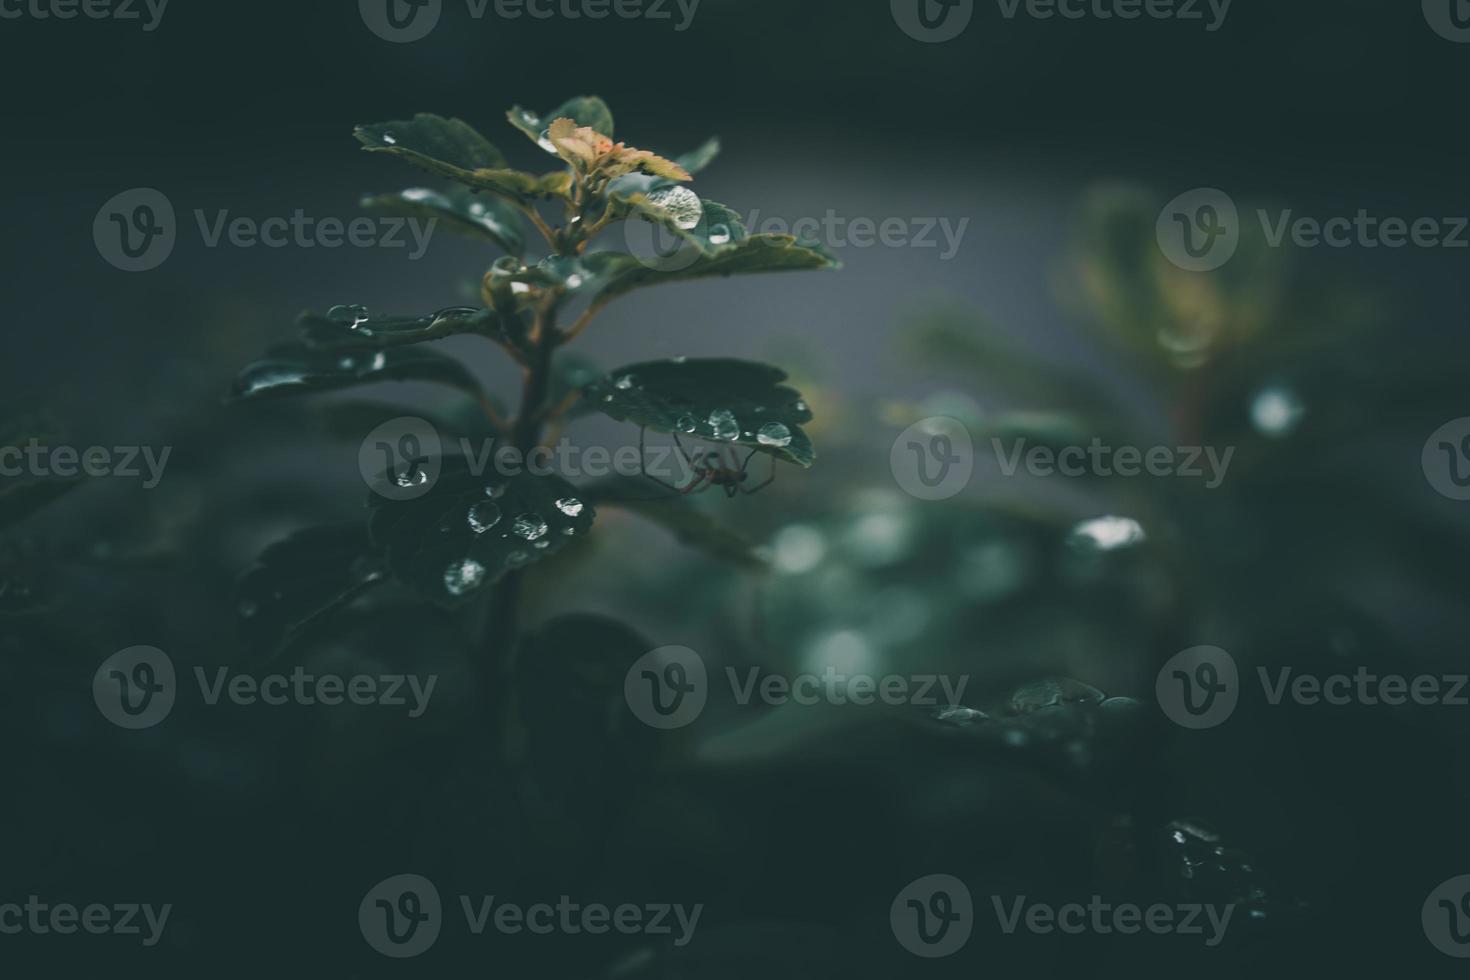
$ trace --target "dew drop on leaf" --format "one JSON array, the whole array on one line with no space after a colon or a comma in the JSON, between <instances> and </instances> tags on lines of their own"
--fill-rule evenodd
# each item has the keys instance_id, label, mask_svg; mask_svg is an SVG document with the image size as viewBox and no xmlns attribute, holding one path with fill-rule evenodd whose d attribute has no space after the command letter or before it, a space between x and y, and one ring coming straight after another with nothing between
<instances>
[{"instance_id":1,"label":"dew drop on leaf","mask_svg":"<svg viewBox=\"0 0 1470 980\"><path fill-rule=\"evenodd\" d=\"M556 501L556 507L562 513L570 517L577 517L584 511L584 503L575 497L567 497Z\"/></svg>"},{"instance_id":2,"label":"dew drop on leaf","mask_svg":"<svg viewBox=\"0 0 1470 980\"><path fill-rule=\"evenodd\" d=\"M793 440L791 431L785 424L778 422L771 422L763 426L758 433L757 440L761 445L782 448L789 446Z\"/></svg>"},{"instance_id":3,"label":"dew drop on leaf","mask_svg":"<svg viewBox=\"0 0 1470 980\"><path fill-rule=\"evenodd\" d=\"M490 501L481 501L470 508L468 515L468 523L472 531L477 534L482 534L494 527L501 519L501 511L498 505Z\"/></svg>"},{"instance_id":4,"label":"dew drop on leaf","mask_svg":"<svg viewBox=\"0 0 1470 980\"><path fill-rule=\"evenodd\" d=\"M446 570L444 576L445 589L453 596L462 596L479 587L485 579L485 567L471 558L452 563Z\"/></svg>"},{"instance_id":5,"label":"dew drop on leaf","mask_svg":"<svg viewBox=\"0 0 1470 980\"><path fill-rule=\"evenodd\" d=\"M548 524L537 514L528 512L516 518L513 525L514 533L528 541L535 541L545 536L549 530Z\"/></svg>"},{"instance_id":6,"label":"dew drop on leaf","mask_svg":"<svg viewBox=\"0 0 1470 980\"><path fill-rule=\"evenodd\" d=\"M1130 518L1107 516L1081 522L1074 527L1067 538L1067 544L1076 550L1087 553L1113 552L1136 546L1146 541L1147 535L1139 522Z\"/></svg>"},{"instance_id":7,"label":"dew drop on leaf","mask_svg":"<svg viewBox=\"0 0 1470 980\"><path fill-rule=\"evenodd\" d=\"M692 434L697 432L698 426L697 420L692 416L687 414L680 417L676 423L679 430L687 434Z\"/></svg>"},{"instance_id":8,"label":"dew drop on leaf","mask_svg":"<svg viewBox=\"0 0 1470 980\"><path fill-rule=\"evenodd\" d=\"M739 438L740 428L738 421L732 411L725 409L715 409L706 420L713 431L713 437L720 440L733 441Z\"/></svg>"}]
</instances>

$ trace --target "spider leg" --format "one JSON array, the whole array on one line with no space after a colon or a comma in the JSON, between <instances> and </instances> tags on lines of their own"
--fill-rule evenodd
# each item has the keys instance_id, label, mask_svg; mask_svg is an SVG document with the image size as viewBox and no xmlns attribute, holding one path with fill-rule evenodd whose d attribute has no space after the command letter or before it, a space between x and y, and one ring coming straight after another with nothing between
<instances>
[{"instance_id":1,"label":"spider leg","mask_svg":"<svg viewBox=\"0 0 1470 980\"><path fill-rule=\"evenodd\" d=\"M752 495L764 489L773 483L776 477L776 460L773 454L770 458L770 475L767 480L760 484L749 488L741 487L742 491L747 495ZM744 473L759 450L752 450L741 469L742 474Z\"/></svg>"},{"instance_id":2,"label":"spider leg","mask_svg":"<svg viewBox=\"0 0 1470 980\"><path fill-rule=\"evenodd\" d=\"M639 449L640 453L640 470L642 475L653 482L677 494L689 492L684 488L673 484L651 474L647 470L647 455L645 446L646 436L646 427L640 427Z\"/></svg>"}]
</instances>

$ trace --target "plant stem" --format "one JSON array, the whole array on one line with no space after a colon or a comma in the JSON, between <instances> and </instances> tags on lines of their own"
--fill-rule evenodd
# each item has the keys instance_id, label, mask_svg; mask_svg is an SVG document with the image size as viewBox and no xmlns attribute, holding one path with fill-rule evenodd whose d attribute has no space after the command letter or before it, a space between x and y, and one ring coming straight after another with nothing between
<instances>
[{"instance_id":1,"label":"plant stem","mask_svg":"<svg viewBox=\"0 0 1470 980\"><path fill-rule=\"evenodd\" d=\"M513 570L501 580L494 594L486 627L485 676L488 703L493 706L492 727L499 732L502 760L512 763L521 755L516 740L514 684L518 630L518 618L523 572ZM548 406L554 352L561 340L556 327L556 304L552 303L538 312L532 335L532 345L525 364L521 403L516 417L510 426L510 438L521 462L539 444Z\"/></svg>"}]
</instances>

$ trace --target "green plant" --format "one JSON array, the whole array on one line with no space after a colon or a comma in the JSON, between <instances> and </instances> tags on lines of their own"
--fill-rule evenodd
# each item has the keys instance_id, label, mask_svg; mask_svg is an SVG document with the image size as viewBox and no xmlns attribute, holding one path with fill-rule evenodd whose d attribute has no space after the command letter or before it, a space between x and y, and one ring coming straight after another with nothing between
<instances>
[{"instance_id":1,"label":"green plant","mask_svg":"<svg viewBox=\"0 0 1470 980\"><path fill-rule=\"evenodd\" d=\"M243 400L326 392L387 380L429 381L457 388L462 398L434 423L437 432L484 438L522 462L573 418L596 411L661 432L689 436L810 467L815 453L801 426L812 413L777 368L735 360L680 360L634 364L600 377L563 352L611 302L639 288L715 276L836 267L824 249L781 235L749 234L729 207L701 199L684 185L717 156L717 140L673 160L614 141L614 118L602 99L579 96L542 117L517 107L508 112L510 122L564 165L542 175L511 169L503 153L462 121L430 115L359 127L355 134L366 150L396 156L452 184L448 189L413 188L363 201L379 212L435 219L444 227L504 249L482 280L483 308L450 308L422 317L377 316L356 304L301 317L301 341L274 349L236 378L232 397ZM495 596L486 627L486 693L494 702L504 699L516 644L520 569L554 555L592 527L597 503L617 502L610 483L576 487L558 474L485 474L485 456L425 453L416 439L387 444L389 470L371 498L369 522L310 529L268 549L242 584L242 610L248 635L260 646L278 648L374 588L396 579L438 606L455 609ZM515 412L505 412L461 362L420 345L463 333L492 341L521 368L523 381ZM675 501L629 501L640 512L665 522L684 539L730 554L730 536ZM598 247L606 233L631 221L670 237L673 253L646 256ZM526 241L540 237L545 255L532 257Z\"/></svg>"}]
</instances>

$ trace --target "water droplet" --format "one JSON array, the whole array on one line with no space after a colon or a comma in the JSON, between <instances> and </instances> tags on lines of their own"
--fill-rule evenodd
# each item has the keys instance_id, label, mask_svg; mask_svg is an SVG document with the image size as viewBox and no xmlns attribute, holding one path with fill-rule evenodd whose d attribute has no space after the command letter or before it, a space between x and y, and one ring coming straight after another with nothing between
<instances>
[{"instance_id":1,"label":"water droplet","mask_svg":"<svg viewBox=\"0 0 1470 980\"><path fill-rule=\"evenodd\" d=\"M558 154L558 150L556 146L549 138L549 128L543 130L537 140L539 146L549 153L554 154Z\"/></svg>"},{"instance_id":2,"label":"water droplet","mask_svg":"<svg viewBox=\"0 0 1470 980\"><path fill-rule=\"evenodd\" d=\"M1103 693L1090 685L1071 679L1049 679L1025 685L1015 691L1010 698L1010 708L1013 713L1023 714L1071 703L1101 703L1104 699Z\"/></svg>"},{"instance_id":3,"label":"water droplet","mask_svg":"<svg viewBox=\"0 0 1470 980\"><path fill-rule=\"evenodd\" d=\"M532 287L528 284L516 281L510 284L511 293L515 295L520 295L530 293Z\"/></svg>"},{"instance_id":4,"label":"water droplet","mask_svg":"<svg viewBox=\"0 0 1470 980\"><path fill-rule=\"evenodd\" d=\"M392 145L397 145L397 139L390 133L386 132L382 134L382 140L385 144Z\"/></svg>"},{"instance_id":5,"label":"water droplet","mask_svg":"<svg viewBox=\"0 0 1470 980\"><path fill-rule=\"evenodd\" d=\"M615 380L614 387L624 391L632 389L636 383L636 378L632 375L624 375Z\"/></svg>"},{"instance_id":6,"label":"water droplet","mask_svg":"<svg viewBox=\"0 0 1470 980\"><path fill-rule=\"evenodd\" d=\"M550 545L550 541L546 539L542 539L535 542L533 546L539 550L546 550Z\"/></svg>"},{"instance_id":7,"label":"water droplet","mask_svg":"<svg viewBox=\"0 0 1470 980\"><path fill-rule=\"evenodd\" d=\"M481 501L470 508L467 519L470 527L475 534L482 534L494 527L501 519L501 510L496 504L490 501Z\"/></svg>"},{"instance_id":8,"label":"water droplet","mask_svg":"<svg viewBox=\"0 0 1470 980\"><path fill-rule=\"evenodd\" d=\"M485 569L482 564L472 559L465 559L452 563L446 570L444 576L445 589L453 596L462 596L479 587L485 579Z\"/></svg>"},{"instance_id":9,"label":"water droplet","mask_svg":"<svg viewBox=\"0 0 1470 980\"><path fill-rule=\"evenodd\" d=\"M713 431L713 438L732 442L740 436L740 426L733 412L727 409L718 409L711 412L706 422Z\"/></svg>"},{"instance_id":10,"label":"water droplet","mask_svg":"<svg viewBox=\"0 0 1470 980\"><path fill-rule=\"evenodd\" d=\"M401 488L409 488L422 486L428 482L429 478L428 474L415 463L412 467L396 477L394 482Z\"/></svg>"},{"instance_id":11,"label":"water droplet","mask_svg":"<svg viewBox=\"0 0 1470 980\"><path fill-rule=\"evenodd\" d=\"M732 235L728 226L723 224L719 224L712 227L710 231L709 238L710 243L716 245L724 245L731 241Z\"/></svg>"},{"instance_id":12,"label":"water droplet","mask_svg":"<svg viewBox=\"0 0 1470 980\"><path fill-rule=\"evenodd\" d=\"M667 212L677 227L683 230L691 230L698 226L703 216L703 205L697 194L685 187L675 186L661 189L648 195L647 202L654 207Z\"/></svg>"},{"instance_id":13,"label":"water droplet","mask_svg":"<svg viewBox=\"0 0 1470 980\"><path fill-rule=\"evenodd\" d=\"M810 412L809 406L807 404L803 399L798 399L792 406L793 411L803 414L806 414Z\"/></svg>"},{"instance_id":14,"label":"water droplet","mask_svg":"<svg viewBox=\"0 0 1470 980\"><path fill-rule=\"evenodd\" d=\"M584 511L584 504L578 499L574 497L567 497L556 501L555 505L560 512L570 517L577 517Z\"/></svg>"},{"instance_id":15,"label":"water droplet","mask_svg":"<svg viewBox=\"0 0 1470 980\"><path fill-rule=\"evenodd\" d=\"M561 529L564 536L571 537L576 535L577 529L571 526L568 526Z\"/></svg>"},{"instance_id":16,"label":"water droplet","mask_svg":"<svg viewBox=\"0 0 1470 980\"><path fill-rule=\"evenodd\" d=\"M530 512L518 516L515 520L512 528L514 533L528 541L535 541L545 536L549 530L548 524L537 514Z\"/></svg>"},{"instance_id":17,"label":"water droplet","mask_svg":"<svg viewBox=\"0 0 1470 980\"><path fill-rule=\"evenodd\" d=\"M1285 438L1294 432L1305 413L1305 408L1294 392L1282 386L1272 386L1261 391L1255 398L1251 407L1251 418L1257 430L1267 436L1274 438Z\"/></svg>"},{"instance_id":18,"label":"water droplet","mask_svg":"<svg viewBox=\"0 0 1470 980\"><path fill-rule=\"evenodd\" d=\"M350 356L344 356L339 359L338 364L339 368L345 371L349 371L354 369L356 365L355 360Z\"/></svg>"},{"instance_id":19,"label":"water droplet","mask_svg":"<svg viewBox=\"0 0 1470 980\"><path fill-rule=\"evenodd\" d=\"M361 305L339 305L331 308L327 314L327 319L336 324L345 326L351 329L355 329L370 319L368 309Z\"/></svg>"},{"instance_id":20,"label":"water droplet","mask_svg":"<svg viewBox=\"0 0 1470 980\"><path fill-rule=\"evenodd\" d=\"M492 500L503 498L507 490L507 486L503 483L491 484L485 488L485 495Z\"/></svg>"},{"instance_id":21,"label":"water droplet","mask_svg":"<svg viewBox=\"0 0 1470 980\"><path fill-rule=\"evenodd\" d=\"M988 715L976 709L955 705L940 707L934 714L937 721L957 727L971 727L990 720Z\"/></svg>"},{"instance_id":22,"label":"water droplet","mask_svg":"<svg viewBox=\"0 0 1470 980\"><path fill-rule=\"evenodd\" d=\"M376 371L382 371L386 366L386 352L379 351L374 356L370 366L371 370Z\"/></svg>"},{"instance_id":23,"label":"water droplet","mask_svg":"<svg viewBox=\"0 0 1470 980\"><path fill-rule=\"evenodd\" d=\"M584 285L585 281L584 277L579 274L572 274L566 278L565 283L567 288L573 290L579 289Z\"/></svg>"},{"instance_id":24,"label":"water droplet","mask_svg":"<svg viewBox=\"0 0 1470 980\"><path fill-rule=\"evenodd\" d=\"M670 359L673 364L681 365L686 364L688 360L687 356L682 355L676 356Z\"/></svg>"},{"instance_id":25,"label":"water droplet","mask_svg":"<svg viewBox=\"0 0 1470 980\"><path fill-rule=\"evenodd\" d=\"M758 433L757 440L761 445L782 448L789 446L793 440L792 432L785 424L778 422L772 422L763 426Z\"/></svg>"},{"instance_id":26,"label":"water droplet","mask_svg":"<svg viewBox=\"0 0 1470 980\"><path fill-rule=\"evenodd\" d=\"M687 434L692 434L697 432L698 426L697 420L691 415L686 414L680 417L676 424L678 429Z\"/></svg>"},{"instance_id":27,"label":"water droplet","mask_svg":"<svg viewBox=\"0 0 1470 980\"><path fill-rule=\"evenodd\" d=\"M1074 527L1067 538L1068 545L1079 551L1093 553L1118 551L1139 545L1147 540L1147 535L1139 522L1130 518L1107 516L1081 522Z\"/></svg>"},{"instance_id":28,"label":"water droplet","mask_svg":"<svg viewBox=\"0 0 1470 980\"><path fill-rule=\"evenodd\" d=\"M488 208L483 202L476 200L469 205L469 211L473 217L482 217L487 214Z\"/></svg>"}]
</instances>

